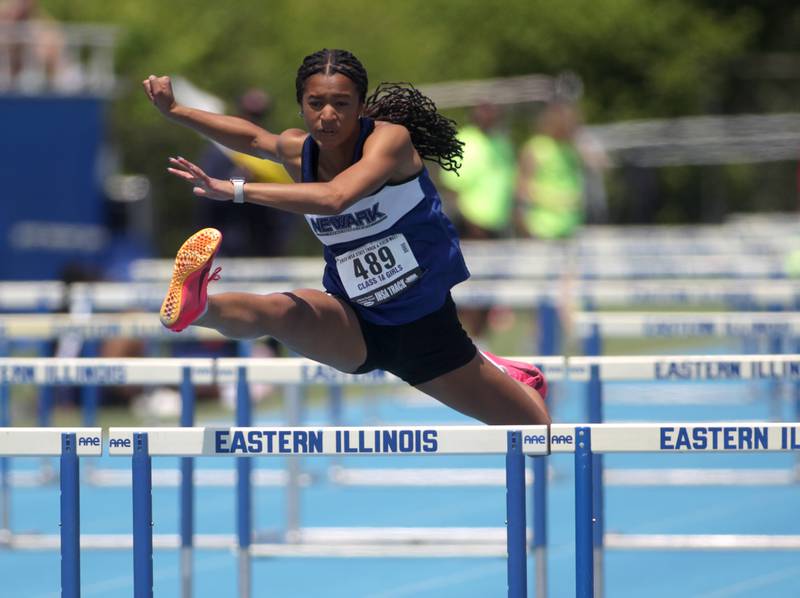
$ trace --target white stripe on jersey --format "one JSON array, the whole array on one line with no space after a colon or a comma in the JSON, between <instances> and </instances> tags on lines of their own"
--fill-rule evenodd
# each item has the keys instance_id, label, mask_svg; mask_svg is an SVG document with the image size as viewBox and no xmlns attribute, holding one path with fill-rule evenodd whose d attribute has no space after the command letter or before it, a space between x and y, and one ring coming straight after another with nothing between
<instances>
[{"instance_id":1,"label":"white stripe on jersey","mask_svg":"<svg viewBox=\"0 0 800 598\"><path fill-rule=\"evenodd\" d=\"M371 236L387 230L420 203L425 197L418 176L410 181L399 185L387 185L376 193L361 199L339 214L331 216L319 215L304 215L314 234L323 244L328 246Z\"/></svg>"}]
</instances>

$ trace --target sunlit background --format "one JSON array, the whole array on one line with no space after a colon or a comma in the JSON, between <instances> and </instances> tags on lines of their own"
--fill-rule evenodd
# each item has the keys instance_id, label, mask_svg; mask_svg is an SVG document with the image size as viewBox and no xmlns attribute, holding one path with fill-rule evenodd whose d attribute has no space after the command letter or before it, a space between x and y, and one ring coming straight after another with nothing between
<instances>
[{"instance_id":1,"label":"sunlit background","mask_svg":"<svg viewBox=\"0 0 800 598\"><path fill-rule=\"evenodd\" d=\"M718 223L739 212L793 212L798 202L797 161L798 33L800 17L793 3L609 0L601 2L503 2L413 1L399 3L303 1L266 3L244 0L230 6L209 2L18 2L33 5L32 16L47 28L6 21L0 59L3 194L1 219L4 259L0 275L7 278L54 277L72 259L96 263L105 270L122 236L129 235L127 251L167 257L194 227L192 199L186 188L165 176L166 158L174 153L197 159L204 142L188 130L166 124L141 93L140 81L149 74L175 74L215 98L231 113L243 91L255 87L269 93L275 103L266 125L274 131L301 125L294 99L294 76L303 56L323 47L350 49L363 61L373 86L382 81L409 81L432 94L447 115L464 124L470 105L496 98L504 108L503 119L517 150L533 129L536 115L557 90L554 84L562 78L587 127L608 157L603 173L607 211L596 216L610 223ZM292 220L292 254L317 251L300 222Z\"/></svg>"},{"instance_id":2,"label":"sunlit background","mask_svg":"<svg viewBox=\"0 0 800 598\"><path fill-rule=\"evenodd\" d=\"M381 82L409 82L433 99L442 113L456 122L466 150L460 178L428 166L459 232L473 279L454 292L466 328L481 345L506 355L797 353L800 258L800 5L790 1L676 0L407 0L390 3L362 0L168 0L0 0L0 356L113 357L170 356L290 356L277 342L238 344L211 337L177 342L160 333L157 312L175 251L186 237L204 225L223 230L222 281L232 289L320 286L322 251L302 218L254 206L212 205L166 172L168 156L181 155L226 178L236 172L256 181L286 181L286 173L270 163L221 152L201 136L165 120L142 93L141 81L151 75L171 75L179 103L244 116L275 132L303 125L295 99L295 74L305 55L326 47L353 51L369 72L371 91ZM699 497L683 486L651 495L652 475L609 491L609 532L797 533L797 487L790 458L782 460L779 482L765 474L766 489L743 481L724 510L718 508L729 489L708 484L709 473L679 479L704 487ZM256 596L502 596L505 591L503 560L261 560L255 567ZM607 596L797 597L800 572L794 552L699 553L628 548L608 556ZM753 419L796 420L794 381L760 385L621 383L606 395L609 421ZM305 495L303 508L314 525L502 525L502 492L452 487L440 498L375 491L360 504L332 481ZM11 389L11 407L2 425L175 424L181 408L175 388L106 388L86 399L84 389L53 387L45 394L26 386ZM407 389L348 389L343 408L327 406L337 391L261 387L252 389L260 422L284 423L375 423L466 422ZM57 512L57 485L5 499L0 524L0 597L56 596L58 552L6 550L3 532L39 530L43 511ZM571 463L552 459L550 596L574 595ZM128 596L133 592L128 554L84 558L85 596ZM234 596L235 564L224 550L198 555L196 596ZM198 528L232 534L232 495L207 489L199 493ZM198 422L231 422L234 388L198 387ZM554 383L551 404L554 421L586 421L580 382ZM84 514L91 532L129 531L129 510L116 520L97 487L86 490L97 518ZM156 560L156 596L179 595L175 554ZM286 526L273 488L261 497L262 526ZM632 321L608 323L602 345L584 343L594 323L634 312ZM69 314L74 325L105 316L91 335L53 320L24 320ZM173 495L158 495L170 529L178 526ZM13 468L21 481L39 465L14 460ZM312 464L313 480L327 479L327 465ZM129 509L127 489L115 489L114 500ZM777 320L758 320L770 309ZM668 319L690 311L683 323Z\"/></svg>"}]
</instances>

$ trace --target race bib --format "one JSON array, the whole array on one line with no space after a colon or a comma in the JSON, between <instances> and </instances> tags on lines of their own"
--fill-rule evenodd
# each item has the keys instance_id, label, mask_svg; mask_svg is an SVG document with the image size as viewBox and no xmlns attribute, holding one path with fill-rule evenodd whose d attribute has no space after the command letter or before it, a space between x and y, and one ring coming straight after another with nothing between
<instances>
[{"instance_id":1,"label":"race bib","mask_svg":"<svg viewBox=\"0 0 800 598\"><path fill-rule=\"evenodd\" d=\"M359 247L336 258L338 273L349 298L360 305L367 307L378 305L387 301L402 293L419 280L423 272L403 234L395 234Z\"/></svg>"}]
</instances>

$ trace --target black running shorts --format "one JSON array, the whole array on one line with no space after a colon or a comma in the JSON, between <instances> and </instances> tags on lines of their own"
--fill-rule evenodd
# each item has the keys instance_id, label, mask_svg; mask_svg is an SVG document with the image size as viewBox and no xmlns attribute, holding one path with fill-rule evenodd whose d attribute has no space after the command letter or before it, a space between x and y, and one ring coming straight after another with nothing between
<instances>
[{"instance_id":1,"label":"black running shorts","mask_svg":"<svg viewBox=\"0 0 800 598\"><path fill-rule=\"evenodd\" d=\"M463 328L458 318L455 305L449 292L442 308L410 323L398 325L379 325L366 321L357 314L367 349L366 361L353 373L362 374L378 368L396 375L411 385L418 385L429 381L469 363L477 353L477 349Z\"/></svg>"}]
</instances>

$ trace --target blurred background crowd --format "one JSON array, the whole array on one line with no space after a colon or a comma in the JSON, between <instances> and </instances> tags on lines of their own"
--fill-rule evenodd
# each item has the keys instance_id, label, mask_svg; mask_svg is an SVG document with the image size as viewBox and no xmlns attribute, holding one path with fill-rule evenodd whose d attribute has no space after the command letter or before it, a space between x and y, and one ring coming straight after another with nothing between
<instances>
[{"instance_id":1,"label":"blurred background crowd","mask_svg":"<svg viewBox=\"0 0 800 598\"><path fill-rule=\"evenodd\" d=\"M348 48L363 59L375 84L383 80L408 80L427 91L445 112L459 122L467 150L461 177L445 177L449 209L466 237L493 238L518 235L551 238L569 236L583 222L721 222L732 211L795 209L797 202L797 129L794 116L800 73L800 9L792 2L649 1L607 0L596 2L406 2L387 10L365 0L274 2L266 12L257 1L243 0L230 12L210 2L161 4L153 1L107 3L54 0L5 0L0 6L0 93L4 138L2 159L4 178L24 181L28 170L45 174L44 180L6 188L2 218L7 250L29 265L25 271L0 270L6 278L54 274L24 256L55 233L66 249L109 260L108 245L126 234L129 250L167 256L190 229L212 222L229 229L225 248L232 255L276 255L315 251L309 238L295 220L266 210L245 208L234 215L221 206L198 205L186 191L162 174L167 154L195 156L212 171L226 176L234 171L256 180L285 180L285 173L225 154L177 127L166 127L140 94L137 83L150 73L180 74L199 95L183 98L237 113L276 130L299 125L291 97L294 71L304 55L323 46ZM67 204L71 208L59 219L18 217L10 203ZM733 117L742 115L785 116L785 121L753 120L741 131ZM70 178L48 176L60 163L69 166ZM55 266L61 260L49 254L43 261ZM62 231L59 221L78 227Z\"/></svg>"},{"instance_id":2,"label":"blurred background crowd","mask_svg":"<svg viewBox=\"0 0 800 598\"><path fill-rule=\"evenodd\" d=\"M13 258L0 265L1 278L51 277L76 257L114 277L125 277L117 262L138 254L168 255L193 228L212 223L227 229L225 249L231 255L309 254L318 250L297 220L258 207L232 213L223 206L200 205L182 186L163 175L168 154L191 156L221 176L236 172L257 180L287 180L280 169L222 153L186 130L165 125L139 92L139 81L151 73L179 75L186 81L184 102L238 113L275 130L299 125L291 84L302 56L322 47L346 47L364 60L373 86L382 81L410 81L430 94L444 112L458 122L467 151L460 177L444 177L448 209L467 238L530 236L548 239L569 236L583 223L714 223L740 211L795 211L798 201L798 126L795 112L800 82L800 8L793 2L609 0L562 3L506 0L499 2L410 1L387 8L365 0L271 2L268 11L256 0L242 0L232 12L211 2L71 2L64 0L4 0L0 5L0 115L4 136L0 158L5 188L0 215L4 253Z\"/></svg>"}]
</instances>

